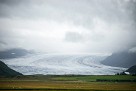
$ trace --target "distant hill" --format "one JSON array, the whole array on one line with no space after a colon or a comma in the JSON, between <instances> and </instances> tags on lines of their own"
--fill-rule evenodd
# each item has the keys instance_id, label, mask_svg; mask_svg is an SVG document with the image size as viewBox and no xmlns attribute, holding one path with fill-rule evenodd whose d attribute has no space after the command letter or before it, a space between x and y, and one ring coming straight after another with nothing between
<instances>
[{"instance_id":1,"label":"distant hill","mask_svg":"<svg viewBox=\"0 0 136 91\"><path fill-rule=\"evenodd\" d=\"M135 65L131 67L127 70L125 71L128 72L131 74L136 74L136 65Z\"/></svg>"},{"instance_id":2,"label":"distant hill","mask_svg":"<svg viewBox=\"0 0 136 91\"><path fill-rule=\"evenodd\" d=\"M136 53L135 53L122 52L118 53L113 54L105 59L105 60L101 62L102 64L112 66L119 67L123 67L128 68L134 65L135 63L136 65Z\"/></svg>"},{"instance_id":3,"label":"distant hill","mask_svg":"<svg viewBox=\"0 0 136 91\"><path fill-rule=\"evenodd\" d=\"M21 73L17 72L10 68L4 63L1 61L0 62L0 76L12 76L23 75Z\"/></svg>"},{"instance_id":4,"label":"distant hill","mask_svg":"<svg viewBox=\"0 0 136 91\"><path fill-rule=\"evenodd\" d=\"M15 58L27 55L28 53L32 53L32 52L27 50L18 48L13 48L15 49L4 50L6 51L0 51L0 59L14 58Z\"/></svg>"}]
</instances>

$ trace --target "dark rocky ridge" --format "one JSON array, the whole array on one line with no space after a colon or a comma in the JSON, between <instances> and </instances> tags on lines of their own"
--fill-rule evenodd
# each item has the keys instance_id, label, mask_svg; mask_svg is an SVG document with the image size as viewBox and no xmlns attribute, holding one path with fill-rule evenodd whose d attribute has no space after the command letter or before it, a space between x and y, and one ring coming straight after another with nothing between
<instances>
[{"instance_id":1,"label":"dark rocky ridge","mask_svg":"<svg viewBox=\"0 0 136 91\"><path fill-rule=\"evenodd\" d=\"M1 61L0 62L0 76L12 76L23 75L21 73L17 72L14 70L10 68L4 63Z\"/></svg>"},{"instance_id":2,"label":"dark rocky ridge","mask_svg":"<svg viewBox=\"0 0 136 91\"><path fill-rule=\"evenodd\" d=\"M131 67L127 70L125 71L128 72L131 74L136 74L136 65L135 65Z\"/></svg>"},{"instance_id":3,"label":"dark rocky ridge","mask_svg":"<svg viewBox=\"0 0 136 91\"><path fill-rule=\"evenodd\" d=\"M115 53L108 57L103 61L102 60L102 64L112 66L119 67L123 67L128 68L134 65L135 63L136 65L136 53L135 53L121 52L119 53Z\"/></svg>"}]
</instances>

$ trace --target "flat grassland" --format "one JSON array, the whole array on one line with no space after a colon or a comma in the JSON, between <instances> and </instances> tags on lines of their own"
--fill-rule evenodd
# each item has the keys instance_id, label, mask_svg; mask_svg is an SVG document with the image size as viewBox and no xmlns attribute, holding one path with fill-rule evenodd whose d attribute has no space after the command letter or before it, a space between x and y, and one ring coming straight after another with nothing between
<instances>
[{"instance_id":1,"label":"flat grassland","mask_svg":"<svg viewBox=\"0 0 136 91\"><path fill-rule=\"evenodd\" d=\"M31 91L29 90L36 91L49 91L47 90L56 91L77 91L81 90L86 91L120 91L136 91L136 76L127 75L123 75L101 76L82 75L27 75L29 76L25 76L7 77L0 77L0 90L5 91L20 91L18 90L25 91Z\"/></svg>"}]
</instances>

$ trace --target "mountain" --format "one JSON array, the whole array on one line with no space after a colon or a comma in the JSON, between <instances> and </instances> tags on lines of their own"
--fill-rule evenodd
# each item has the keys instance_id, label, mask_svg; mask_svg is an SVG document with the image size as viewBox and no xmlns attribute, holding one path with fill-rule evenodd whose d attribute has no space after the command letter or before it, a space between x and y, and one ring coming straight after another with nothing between
<instances>
[{"instance_id":1,"label":"mountain","mask_svg":"<svg viewBox=\"0 0 136 91\"><path fill-rule=\"evenodd\" d=\"M4 51L0 51L0 59L14 58L15 58L27 55L28 54L33 52L23 49L19 48L15 48L13 49L6 50Z\"/></svg>"},{"instance_id":2,"label":"mountain","mask_svg":"<svg viewBox=\"0 0 136 91\"><path fill-rule=\"evenodd\" d=\"M136 65L136 53L122 52L118 53L115 53L108 57L103 61L101 63L105 65L113 66L118 67L123 67L128 68L134 65L135 63Z\"/></svg>"},{"instance_id":3,"label":"mountain","mask_svg":"<svg viewBox=\"0 0 136 91\"><path fill-rule=\"evenodd\" d=\"M12 76L23 75L20 73L15 71L10 68L4 63L1 61L0 62L0 76Z\"/></svg>"},{"instance_id":4,"label":"mountain","mask_svg":"<svg viewBox=\"0 0 136 91\"><path fill-rule=\"evenodd\" d=\"M127 70L125 71L128 72L131 74L136 74L136 65L135 65L131 67Z\"/></svg>"}]
</instances>

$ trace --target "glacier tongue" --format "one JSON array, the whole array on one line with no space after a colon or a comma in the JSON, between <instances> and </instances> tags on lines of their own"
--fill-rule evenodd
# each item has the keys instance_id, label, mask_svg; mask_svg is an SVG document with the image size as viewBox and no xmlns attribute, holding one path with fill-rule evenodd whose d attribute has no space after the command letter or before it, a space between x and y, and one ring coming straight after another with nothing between
<instances>
[{"instance_id":1,"label":"glacier tongue","mask_svg":"<svg viewBox=\"0 0 136 91\"><path fill-rule=\"evenodd\" d=\"M84 75L110 75L127 70L124 68L118 67L114 67L103 65L99 62L106 58L106 56L102 56L86 55L68 55L50 54L43 54L41 55L33 55L20 58L10 59L3 60L8 66L15 70L24 74L25 75L39 74L43 74L62 75L67 74Z\"/></svg>"}]
</instances>

